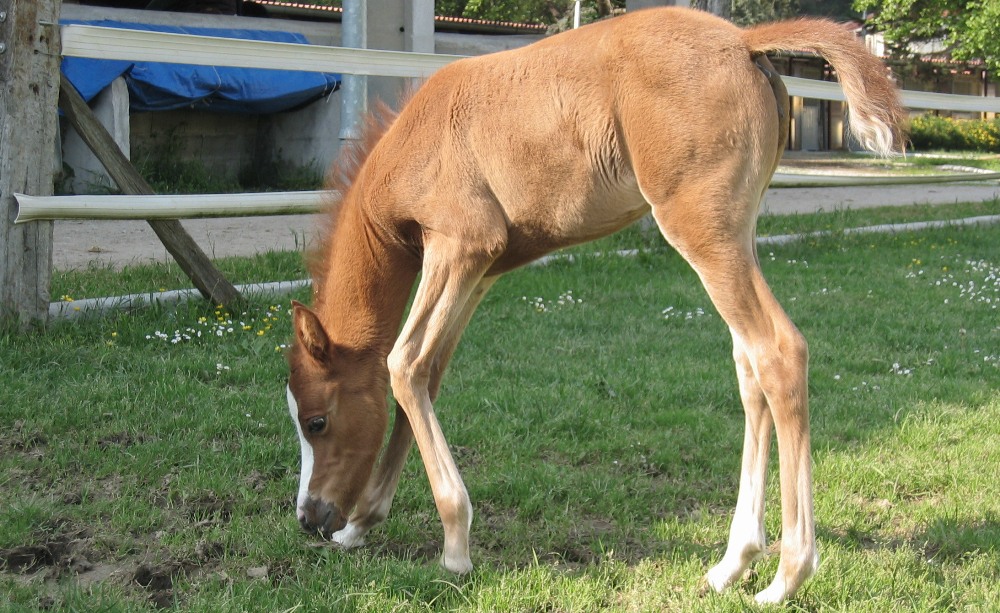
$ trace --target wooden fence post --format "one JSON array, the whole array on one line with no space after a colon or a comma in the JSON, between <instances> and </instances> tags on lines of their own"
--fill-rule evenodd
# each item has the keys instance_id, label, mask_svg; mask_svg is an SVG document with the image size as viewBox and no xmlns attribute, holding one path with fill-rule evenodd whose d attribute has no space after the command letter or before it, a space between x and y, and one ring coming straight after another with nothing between
<instances>
[{"instance_id":1,"label":"wooden fence post","mask_svg":"<svg viewBox=\"0 0 1000 613\"><path fill-rule=\"evenodd\" d=\"M150 195L155 194L150 186L134 168L110 135L65 76L60 74L62 86L59 92L59 104L71 124L106 169L112 179L125 194ZM208 257L186 231L178 220L146 220L166 248L204 297L218 304L229 306L242 298L238 291L214 266Z\"/></svg>"},{"instance_id":2,"label":"wooden fence post","mask_svg":"<svg viewBox=\"0 0 1000 613\"><path fill-rule=\"evenodd\" d=\"M57 102L59 85L60 47L58 25L61 0L0 0L0 323L24 326L47 319L52 260L52 222L33 222L14 226L17 204L12 193L46 196L52 195L57 133Z\"/></svg>"}]
</instances>

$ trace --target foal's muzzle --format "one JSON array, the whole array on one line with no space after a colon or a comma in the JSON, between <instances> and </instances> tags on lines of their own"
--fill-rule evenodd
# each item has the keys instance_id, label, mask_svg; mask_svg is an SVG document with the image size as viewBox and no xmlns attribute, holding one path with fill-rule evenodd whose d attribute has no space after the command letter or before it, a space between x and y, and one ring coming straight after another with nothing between
<instances>
[{"instance_id":1,"label":"foal's muzzle","mask_svg":"<svg viewBox=\"0 0 1000 613\"><path fill-rule=\"evenodd\" d=\"M307 533L316 533L325 539L329 539L332 534L342 529L348 522L336 505L309 496L301 508L301 513L299 519L300 524Z\"/></svg>"}]
</instances>

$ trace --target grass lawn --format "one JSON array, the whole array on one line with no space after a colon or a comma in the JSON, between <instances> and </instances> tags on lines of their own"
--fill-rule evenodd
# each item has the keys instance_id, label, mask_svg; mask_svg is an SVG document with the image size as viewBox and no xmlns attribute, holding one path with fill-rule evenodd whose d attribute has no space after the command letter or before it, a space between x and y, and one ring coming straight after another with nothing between
<instances>
[{"instance_id":1,"label":"grass lawn","mask_svg":"<svg viewBox=\"0 0 1000 613\"><path fill-rule=\"evenodd\" d=\"M781 162L782 171L793 171L804 168L812 171L826 169L836 173L849 174L855 173L896 175L954 173L957 167L966 168L975 168L992 172L1000 172L1000 155L990 153L947 151L909 151L907 155L889 158L882 158L866 153L844 152L802 153L787 155Z\"/></svg>"},{"instance_id":2,"label":"grass lawn","mask_svg":"<svg viewBox=\"0 0 1000 613\"><path fill-rule=\"evenodd\" d=\"M198 302L59 324L31 334L0 334L0 610L374 611L405 610L514 611L744 611L776 571L774 554L727 594L698 597L699 577L722 556L736 495L743 423L728 333L687 264L665 247L633 257L585 256L511 273L488 294L458 351L437 406L473 502L473 574L458 578L437 568L442 532L418 454L410 455L390 517L359 551L341 552L300 531L294 516L299 447L283 400L286 369L281 347L291 334L286 300L254 301L238 314ZM788 606L791 610L991 610L1000 595L1000 225L880 235L833 236L761 250L762 267L779 299L810 342L813 452L821 569ZM59 273L52 294L79 298L188 286L172 266ZM968 208L940 207L761 219L761 233L780 234L968 214ZM225 261L221 266L235 282L300 278L304 273L297 253ZM657 244L635 229L576 253ZM780 539L777 478L769 481L768 538ZM1000 213L997 202L971 214Z\"/></svg>"}]
</instances>

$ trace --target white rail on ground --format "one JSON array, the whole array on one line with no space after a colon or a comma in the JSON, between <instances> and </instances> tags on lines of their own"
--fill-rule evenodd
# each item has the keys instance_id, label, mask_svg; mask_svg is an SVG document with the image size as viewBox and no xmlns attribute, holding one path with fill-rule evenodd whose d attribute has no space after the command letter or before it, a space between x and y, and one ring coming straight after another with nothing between
<instances>
[{"instance_id":1,"label":"white rail on ground","mask_svg":"<svg viewBox=\"0 0 1000 613\"><path fill-rule=\"evenodd\" d=\"M1000 180L1000 173L984 172L963 172L929 175L912 175L882 176L812 173L776 172L772 178L770 187L836 187L859 186L874 186L932 184L982 181L986 182Z\"/></svg>"},{"instance_id":2,"label":"white rail on ground","mask_svg":"<svg viewBox=\"0 0 1000 613\"><path fill-rule=\"evenodd\" d=\"M127 311L146 308L156 305L173 305L193 299L202 299L202 294L197 290L192 288L159 292L138 293L120 296L86 299L66 300L49 304L49 319L74 319L90 314L99 314L114 310ZM235 286L242 296L249 297L276 295L284 295L311 284L310 280L287 281L247 284Z\"/></svg>"}]
</instances>

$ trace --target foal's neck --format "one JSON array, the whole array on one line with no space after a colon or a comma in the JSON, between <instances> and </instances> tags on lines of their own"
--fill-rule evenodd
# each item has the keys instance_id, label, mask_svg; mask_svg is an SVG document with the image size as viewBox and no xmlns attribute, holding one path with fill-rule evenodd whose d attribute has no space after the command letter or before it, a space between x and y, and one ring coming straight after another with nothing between
<instances>
[{"instance_id":1,"label":"foal's neck","mask_svg":"<svg viewBox=\"0 0 1000 613\"><path fill-rule=\"evenodd\" d=\"M316 310L333 342L347 349L367 353L383 363L395 341L419 266L417 259L371 220L357 201L343 202L326 248L324 268L325 276L316 298Z\"/></svg>"}]
</instances>

